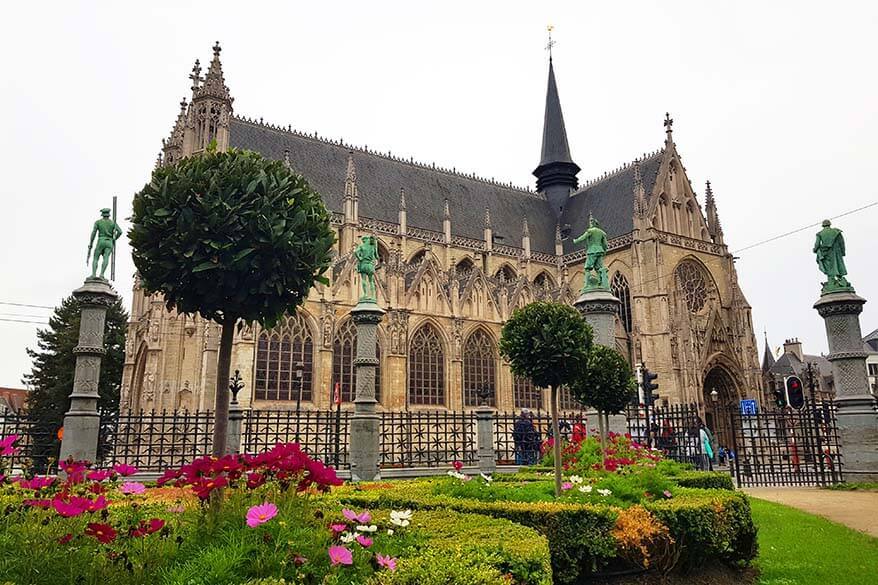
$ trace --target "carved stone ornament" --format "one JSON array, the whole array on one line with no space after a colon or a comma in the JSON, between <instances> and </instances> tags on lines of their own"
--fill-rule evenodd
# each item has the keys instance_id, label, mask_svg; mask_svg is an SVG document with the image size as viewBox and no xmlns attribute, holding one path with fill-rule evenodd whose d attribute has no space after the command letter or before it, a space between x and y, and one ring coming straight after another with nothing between
<instances>
[{"instance_id":1,"label":"carved stone ornament","mask_svg":"<svg viewBox=\"0 0 878 585\"><path fill-rule=\"evenodd\" d=\"M389 322L390 350L392 355L406 355L408 320L409 316L408 312L400 310L392 310L389 314Z\"/></svg>"},{"instance_id":2,"label":"carved stone ornament","mask_svg":"<svg viewBox=\"0 0 878 585\"><path fill-rule=\"evenodd\" d=\"M321 317L320 315L322 342L324 348L329 349L332 347L333 341L333 334L335 323L335 308L333 303L326 301L322 301L321 304Z\"/></svg>"}]
</instances>

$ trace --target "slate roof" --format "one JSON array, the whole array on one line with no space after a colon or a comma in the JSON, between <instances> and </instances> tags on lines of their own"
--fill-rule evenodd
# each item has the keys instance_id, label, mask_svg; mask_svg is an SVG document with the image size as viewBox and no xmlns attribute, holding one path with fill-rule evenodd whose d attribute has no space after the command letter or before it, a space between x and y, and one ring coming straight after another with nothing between
<instances>
[{"instance_id":1,"label":"slate roof","mask_svg":"<svg viewBox=\"0 0 878 585\"><path fill-rule=\"evenodd\" d=\"M799 359L795 354L788 352L780 356L772 366L768 370L770 373L782 376L787 375L797 375L802 376L806 370L808 361L817 364L821 378L828 379L832 377L832 370L831 363L824 356L804 354L805 363Z\"/></svg>"},{"instance_id":2,"label":"slate roof","mask_svg":"<svg viewBox=\"0 0 878 585\"><path fill-rule=\"evenodd\" d=\"M232 147L254 150L270 158L281 160L287 148L293 169L307 177L332 211L341 211L348 157L351 150L356 167L360 216L397 224L400 187L406 192L408 226L442 232L445 198L449 201L453 234L480 240L484 239L484 208L489 207L494 234L503 236L502 244L520 247L524 216L528 219L532 250L554 254L555 220L546 200L537 193L390 157L345 145L326 141L232 117L230 124L230 143Z\"/></svg>"},{"instance_id":3,"label":"slate roof","mask_svg":"<svg viewBox=\"0 0 878 585\"><path fill-rule=\"evenodd\" d=\"M878 329L876 329L863 338L865 350L871 353L875 353L878 352Z\"/></svg>"},{"instance_id":4,"label":"slate roof","mask_svg":"<svg viewBox=\"0 0 878 585\"><path fill-rule=\"evenodd\" d=\"M480 240L484 238L484 208L489 207L494 235L503 237L502 244L519 247L521 243L523 218L527 216L532 251L554 254L555 218L547 200L538 193L391 157L348 145L328 141L237 117L230 120L230 143L232 147L257 151L267 157L282 160L287 149L292 167L307 178L332 211L341 212L348 157L351 151L356 168L360 216L394 223L398 222L399 192L402 187L406 193L408 226L441 232L446 198L451 212L452 234ZM572 227L571 237L565 241L565 253L573 250L572 237L585 231L590 210L611 238L631 232L633 228L634 165L630 165L604 178L591 182L573 194L565 207L561 222ZM663 152L658 151L641 162L642 181L648 197L653 188Z\"/></svg>"},{"instance_id":5,"label":"slate roof","mask_svg":"<svg viewBox=\"0 0 878 585\"><path fill-rule=\"evenodd\" d=\"M632 163L607 177L587 184L578 191L572 194L563 211L561 222L571 226L571 237L564 241L565 254L571 252L578 247L573 245L573 238L584 232L587 228L589 212L596 218L610 239L633 231L634 177L634 164ZM640 162L642 180L646 195L648 198L655 183L663 152L659 150Z\"/></svg>"},{"instance_id":6,"label":"slate roof","mask_svg":"<svg viewBox=\"0 0 878 585\"><path fill-rule=\"evenodd\" d=\"M550 57L546 104L544 118L543 135L540 166L561 162L575 164L571 157L558 92L553 65Z\"/></svg>"}]
</instances>

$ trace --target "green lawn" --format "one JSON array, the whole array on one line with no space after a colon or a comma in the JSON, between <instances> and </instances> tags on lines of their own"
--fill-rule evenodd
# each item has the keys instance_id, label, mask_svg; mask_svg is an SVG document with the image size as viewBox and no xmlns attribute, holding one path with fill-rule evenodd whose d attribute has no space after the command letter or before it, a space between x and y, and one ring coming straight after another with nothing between
<instances>
[{"instance_id":1,"label":"green lawn","mask_svg":"<svg viewBox=\"0 0 878 585\"><path fill-rule=\"evenodd\" d=\"M751 498L753 519L759 528L759 556L757 562L761 574L758 584L765 585L878 585L878 539L871 537L818 517L781 505Z\"/></svg>"},{"instance_id":2,"label":"green lawn","mask_svg":"<svg viewBox=\"0 0 878 585\"><path fill-rule=\"evenodd\" d=\"M835 484L824 489L827 489L841 491L878 491L878 482L855 482L849 483Z\"/></svg>"}]
</instances>

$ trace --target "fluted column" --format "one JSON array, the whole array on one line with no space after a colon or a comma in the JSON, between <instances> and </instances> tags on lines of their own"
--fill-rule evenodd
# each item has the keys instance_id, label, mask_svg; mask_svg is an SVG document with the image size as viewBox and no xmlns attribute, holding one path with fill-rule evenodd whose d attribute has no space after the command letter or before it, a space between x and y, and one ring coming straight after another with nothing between
<instances>
[{"instance_id":1,"label":"fluted column","mask_svg":"<svg viewBox=\"0 0 878 585\"><path fill-rule=\"evenodd\" d=\"M354 363L356 370L356 384L353 414L350 423L350 454L351 476L354 481L369 481L380 478L379 452L380 415L376 413L375 382L375 370L379 363L376 352L377 328L385 312L374 302L361 300L351 312L356 328L356 356Z\"/></svg>"}]
</instances>

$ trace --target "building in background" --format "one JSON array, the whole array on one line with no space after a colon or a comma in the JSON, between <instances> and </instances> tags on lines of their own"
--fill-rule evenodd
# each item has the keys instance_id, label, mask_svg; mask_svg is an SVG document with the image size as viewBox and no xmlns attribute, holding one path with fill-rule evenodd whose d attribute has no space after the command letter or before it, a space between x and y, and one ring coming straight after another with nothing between
<instances>
[{"instance_id":1,"label":"building in background","mask_svg":"<svg viewBox=\"0 0 878 585\"><path fill-rule=\"evenodd\" d=\"M801 378L805 389L805 396L811 398L810 379L807 372L809 363L813 373L814 395L818 400L830 399L835 395L831 363L822 355L810 355L804 353L802 343L796 338L786 339L783 346L783 353L775 360L772 355L766 338L762 367L763 373L763 405L774 405L773 391L777 389L783 390L785 377L795 375Z\"/></svg>"},{"instance_id":2,"label":"building in background","mask_svg":"<svg viewBox=\"0 0 878 585\"><path fill-rule=\"evenodd\" d=\"M0 414L22 414L26 408L28 390L16 388L0 388Z\"/></svg>"},{"instance_id":3,"label":"building in background","mask_svg":"<svg viewBox=\"0 0 878 585\"><path fill-rule=\"evenodd\" d=\"M878 396L878 328L863 338L864 345L864 349L867 353L866 364L870 390L872 394Z\"/></svg>"},{"instance_id":4,"label":"building in background","mask_svg":"<svg viewBox=\"0 0 878 585\"><path fill-rule=\"evenodd\" d=\"M197 61L193 71L191 100L184 101L157 163L166 165L201 151L215 139L219 148L251 149L285 162L308 179L330 208L338 240L329 286L315 285L303 307L272 330L246 325L234 339L232 371L240 369L246 385L240 396L245 405L265 409L292 409L300 396L305 408L329 409L336 384L345 403L352 399L355 386L354 353L356 332L348 315L359 294L353 249L361 234L377 235L381 262L377 275L380 304L388 311L378 333L378 397L382 409L467 409L477 404L477 389L489 387L491 404L501 409L547 408L547 392L513 376L497 349L502 324L516 308L542 298L572 304L581 286L584 251L571 241L586 229L590 214L597 218L610 239L606 261L613 291L623 304L616 326L616 348L632 362L644 362L659 375L660 394L667 403L698 403L703 410L713 408L708 394L717 389L723 406L760 394L761 382L750 307L739 286L734 260L726 245L714 195L709 182L699 202L674 141L672 121L667 115L661 148L602 174L587 161L574 162L568 142L552 60L549 64L543 135L538 166L535 190L361 147L234 114L232 94L225 83L218 44L204 77ZM167 311L160 296L146 296L135 279L121 402L128 409L209 409L213 408L219 328L208 320ZM580 164L594 177L579 185ZM576 408L569 396L563 397L562 408Z\"/></svg>"}]
</instances>

